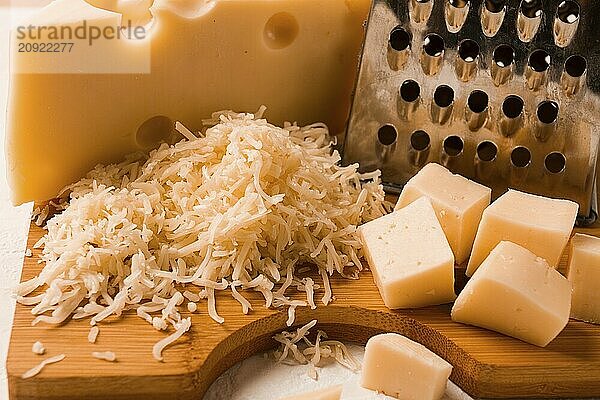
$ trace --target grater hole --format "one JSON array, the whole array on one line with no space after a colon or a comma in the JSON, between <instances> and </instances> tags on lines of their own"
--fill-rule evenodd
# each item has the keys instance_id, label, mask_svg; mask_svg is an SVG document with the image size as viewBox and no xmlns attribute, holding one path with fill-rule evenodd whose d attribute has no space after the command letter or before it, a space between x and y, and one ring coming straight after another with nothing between
<instances>
[{"instance_id":1,"label":"grater hole","mask_svg":"<svg viewBox=\"0 0 600 400\"><path fill-rule=\"evenodd\" d=\"M378 131L378 139L381 144L385 146L389 146L395 143L397 137L397 133L396 129L393 125L387 124L381 127Z\"/></svg>"},{"instance_id":2,"label":"grater hole","mask_svg":"<svg viewBox=\"0 0 600 400\"><path fill-rule=\"evenodd\" d=\"M463 152L464 148L464 143L462 138L453 134L452 136L449 136L444 140L443 145L444 152L448 155L452 157L458 156Z\"/></svg>"},{"instance_id":3,"label":"grater hole","mask_svg":"<svg viewBox=\"0 0 600 400\"><path fill-rule=\"evenodd\" d=\"M495 64L502 68L507 67L513 64L515 55L514 49L510 45L503 44L496 47L493 53L493 60Z\"/></svg>"},{"instance_id":4,"label":"grater hole","mask_svg":"<svg viewBox=\"0 0 600 400\"><path fill-rule=\"evenodd\" d=\"M442 55L445 47L444 41L442 37L434 33L432 33L427 35L424 39L423 44L423 49L425 53L432 57L438 57Z\"/></svg>"},{"instance_id":5,"label":"grater hole","mask_svg":"<svg viewBox=\"0 0 600 400\"><path fill-rule=\"evenodd\" d=\"M523 0L520 7L521 13L525 16L529 18L536 18L541 16L543 12L543 2L540 0Z\"/></svg>"},{"instance_id":6,"label":"grater hole","mask_svg":"<svg viewBox=\"0 0 600 400\"><path fill-rule=\"evenodd\" d=\"M411 15L411 19L415 22L420 24L426 22L430 17L433 6L433 0L409 0L409 11Z\"/></svg>"},{"instance_id":7,"label":"grater hole","mask_svg":"<svg viewBox=\"0 0 600 400\"><path fill-rule=\"evenodd\" d=\"M398 26L391 31L389 39L389 43L392 49L399 51L407 50L410 46L411 40L412 39L410 33L403 28Z\"/></svg>"},{"instance_id":8,"label":"grater hole","mask_svg":"<svg viewBox=\"0 0 600 400\"><path fill-rule=\"evenodd\" d=\"M497 13L501 12L504 8L506 4L506 0L486 0L484 4L485 4L485 8L490 12L493 13Z\"/></svg>"},{"instance_id":9,"label":"grater hole","mask_svg":"<svg viewBox=\"0 0 600 400\"><path fill-rule=\"evenodd\" d=\"M502 105L502 111L505 116L511 119L514 119L518 117L522 114L524 107L524 102L522 98L516 95L511 95L506 97Z\"/></svg>"},{"instance_id":10,"label":"grater hole","mask_svg":"<svg viewBox=\"0 0 600 400\"><path fill-rule=\"evenodd\" d=\"M565 63L565 70L568 75L575 78L579 78L584 74L587 69L587 60L583 57L579 55L573 55L568 58Z\"/></svg>"},{"instance_id":11,"label":"grater hole","mask_svg":"<svg viewBox=\"0 0 600 400\"><path fill-rule=\"evenodd\" d=\"M477 155L480 160L486 162L490 162L495 160L497 156L498 152L498 147L494 142L490 141L482 141L477 147Z\"/></svg>"},{"instance_id":12,"label":"grater hole","mask_svg":"<svg viewBox=\"0 0 600 400\"><path fill-rule=\"evenodd\" d=\"M466 7L469 3L469 1L465 0L448 0L448 3L452 6L456 8L462 8Z\"/></svg>"},{"instance_id":13,"label":"grater hole","mask_svg":"<svg viewBox=\"0 0 600 400\"><path fill-rule=\"evenodd\" d=\"M402 83L400 90L400 95L403 100L410 103L415 101L419 98L420 94L420 86L416 81L412 80L407 80Z\"/></svg>"},{"instance_id":14,"label":"grater hole","mask_svg":"<svg viewBox=\"0 0 600 400\"><path fill-rule=\"evenodd\" d=\"M579 4L575 1L570 0L566 0L561 2L558 7L557 12L557 16L563 23L571 24L575 22L579 19L580 13L580 8Z\"/></svg>"},{"instance_id":15,"label":"grater hole","mask_svg":"<svg viewBox=\"0 0 600 400\"><path fill-rule=\"evenodd\" d=\"M474 40L468 39L464 39L466 40L461 41L458 49L458 53L461 59L466 62L473 62L478 57L480 50L479 45Z\"/></svg>"},{"instance_id":16,"label":"grater hole","mask_svg":"<svg viewBox=\"0 0 600 400\"><path fill-rule=\"evenodd\" d=\"M557 119L559 111L559 105L554 101L543 101L538 105L536 114L539 121L545 124L550 124L554 123Z\"/></svg>"},{"instance_id":17,"label":"grater hole","mask_svg":"<svg viewBox=\"0 0 600 400\"><path fill-rule=\"evenodd\" d=\"M467 103L470 110L475 113L479 114L485 111L488 107L489 103L489 99L488 95L483 91L479 90L475 90L469 95Z\"/></svg>"},{"instance_id":18,"label":"grater hole","mask_svg":"<svg viewBox=\"0 0 600 400\"><path fill-rule=\"evenodd\" d=\"M446 85L442 85L437 87L434 93L434 101L436 105L442 108L449 107L453 103L454 99L454 90L450 87Z\"/></svg>"},{"instance_id":19,"label":"grater hole","mask_svg":"<svg viewBox=\"0 0 600 400\"><path fill-rule=\"evenodd\" d=\"M528 64L535 72L543 72L547 71L550 66L551 62L551 57L545 50L539 49L532 52L529 57Z\"/></svg>"},{"instance_id":20,"label":"grater hole","mask_svg":"<svg viewBox=\"0 0 600 400\"><path fill-rule=\"evenodd\" d=\"M531 164L532 156L530 150L526 147L522 146L518 146L513 149L511 153L510 159L512 165L518 168L523 168L527 167Z\"/></svg>"},{"instance_id":21,"label":"grater hole","mask_svg":"<svg viewBox=\"0 0 600 400\"><path fill-rule=\"evenodd\" d=\"M428 149L430 145L430 137L428 133L422 130L417 130L411 134L410 141L411 147L415 150L419 151L423 151Z\"/></svg>"},{"instance_id":22,"label":"grater hole","mask_svg":"<svg viewBox=\"0 0 600 400\"><path fill-rule=\"evenodd\" d=\"M545 157L544 165L547 171L553 174L557 174L561 173L565 170L566 166L566 157L560 152L552 152Z\"/></svg>"}]
</instances>

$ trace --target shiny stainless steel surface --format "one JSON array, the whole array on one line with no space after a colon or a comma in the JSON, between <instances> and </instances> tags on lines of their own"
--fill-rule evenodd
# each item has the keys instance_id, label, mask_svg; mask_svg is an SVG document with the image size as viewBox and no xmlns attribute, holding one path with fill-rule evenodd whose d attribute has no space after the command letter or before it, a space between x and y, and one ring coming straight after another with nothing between
<instances>
[{"instance_id":1,"label":"shiny stainless steel surface","mask_svg":"<svg viewBox=\"0 0 600 400\"><path fill-rule=\"evenodd\" d=\"M580 214L587 217L592 211L600 133L600 2L563 0L483 1L448 0L375 0L370 17L349 127L343 143L343 163L359 162L364 171L380 168L387 187L395 192L427 162L437 162L493 188L496 197L510 187L529 192L574 200L580 204ZM412 41L395 54L389 35L395 29L402 29ZM395 129L395 142L386 145L379 142L378 131L387 124Z\"/></svg>"}]
</instances>

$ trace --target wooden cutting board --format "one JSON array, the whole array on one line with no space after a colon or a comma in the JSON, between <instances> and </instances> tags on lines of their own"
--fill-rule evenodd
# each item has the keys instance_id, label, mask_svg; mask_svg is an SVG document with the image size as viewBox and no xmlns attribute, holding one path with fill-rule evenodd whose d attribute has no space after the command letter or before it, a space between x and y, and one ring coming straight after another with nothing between
<instances>
[{"instance_id":1,"label":"wooden cutting board","mask_svg":"<svg viewBox=\"0 0 600 400\"><path fill-rule=\"evenodd\" d=\"M220 326L208 317L205 303L199 303L199 312L192 314L192 329L177 342L164 351L164 363L154 360L151 353L153 344L165 336L134 315L125 315L122 319L100 324L100 334L95 345L88 343L89 321L70 321L58 328L40 324L31 328L32 315L29 307L17 305L7 364L10 395L12 400L39 399L112 399L200 399L214 380L227 369L250 355L275 347L272 335L286 328L287 311L265 309L259 294L248 296L255 309L248 315L242 314L240 305L227 293L220 293L217 298L217 310L227 321ZM300 325L316 318L322 328L333 338L364 344L369 337L384 331L398 332L422 343L454 365L451 379L473 397L491 398L532 397L600 397L600 327L572 320L563 332L547 348L541 348L489 331L452 322L450 318L450 305L403 311L390 311L383 304L369 272L365 271L357 282L334 277L332 284L336 301L326 307L322 305L315 310L298 309L295 324ZM46 357L66 353L66 360L49 366L34 378L23 380L20 375ZM42 268L35 255L25 259L22 279L30 279ZM91 358L91 351L114 351L119 362L111 363ZM44 234L42 229L32 225L28 241L29 249ZM32 343L41 340L47 348L47 354L41 357L31 352ZM457 286L464 286L465 277L458 269ZM600 235L600 228L579 231ZM560 266L565 266L566 256Z\"/></svg>"}]
</instances>

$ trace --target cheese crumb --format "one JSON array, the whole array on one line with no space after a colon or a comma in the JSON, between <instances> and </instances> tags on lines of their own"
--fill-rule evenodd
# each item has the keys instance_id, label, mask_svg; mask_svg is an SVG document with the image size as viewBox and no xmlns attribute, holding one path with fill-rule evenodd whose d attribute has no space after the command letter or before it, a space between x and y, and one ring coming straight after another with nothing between
<instances>
[{"instance_id":1,"label":"cheese crumb","mask_svg":"<svg viewBox=\"0 0 600 400\"><path fill-rule=\"evenodd\" d=\"M115 362L117 359L115 353L110 351L105 351L107 352L92 352L91 354L94 358L102 360L111 362Z\"/></svg>"},{"instance_id":2,"label":"cheese crumb","mask_svg":"<svg viewBox=\"0 0 600 400\"><path fill-rule=\"evenodd\" d=\"M198 302L202 299L201 298L198 294L196 294L187 290L183 292L183 296L187 299L192 302Z\"/></svg>"},{"instance_id":3,"label":"cheese crumb","mask_svg":"<svg viewBox=\"0 0 600 400\"><path fill-rule=\"evenodd\" d=\"M99 332L99 327L97 326L92 326L88 334L88 342L93 344L94 343L96 342Z\"/></svg>"},{"instance_id":4,"label":"cheese crumb","mask_svg":"<svg viewBox=\"0 0 600 400\"><path fill-rule=\"evenodd\" d=\"M196 311L197 309L197 304L193 302L188 302L187 307L188 311L192 313Z\"/></svg>"},{"instance_id":5,"label":"cheese crumb","mask_svg":"<svg viewBox=\"0 0 600 400\"><path fill-rule=\"evenodd\" d=\"M27 248L25 252L25 257L31 257L32 255L32 250L28 248Z\"/></svg>"},{"instance_id":6,"label":"cheese crumb","mask_svg":"<svg viewBox=\"0 0 600 400\"><path fill-rule=\"evenodd\" d=\"M43 355L46 351L45 347L44 346L40 341L36 341L32 346L32 352L39 355Z\"/></svg>"}]
</instances>

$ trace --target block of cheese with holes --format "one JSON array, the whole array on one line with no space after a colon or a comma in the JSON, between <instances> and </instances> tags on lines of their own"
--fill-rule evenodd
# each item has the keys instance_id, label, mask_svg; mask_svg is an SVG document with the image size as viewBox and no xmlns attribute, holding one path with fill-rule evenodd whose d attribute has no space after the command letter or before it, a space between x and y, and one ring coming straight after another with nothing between
<instances>
[{"instance_id":1,"label":"block of cheese with holes","mask_svg":"<svg viewBox=\"0 0 600 400\"><path fill-rule=\"evenodd\" d=\"M582 234L575 234L571 242L571 248L568 269L568 278L571 282L573 287L571 313L571 317L580 320L593 323L600 324L600 238Z\"/></svg>"},{"instance_id":2,"label":"block of cheese with holes","mask_svg":"<svg viewBox=\"0 0 600 400\"><path fill-rule=\"evenodd\" d=\"M571 283L544 260L525 248L511 242L503 241L498 244L484 261L459 295L452 309L451 316L454 321L473 325L493 330L538 346L544 347L560 333L568 322L571 303Z\"/></svg>"},{"instance_id":3,"label":"block of cheese with holes","mask_svg":"<svg viewBox=\"0 0 600 400\"><path fill-rule=\"evenodd\" d=\"M553 267L557 266L563 251L570 237L578 211L578 204L572 201L555 199L534 195L514 190L510 190L495 201L484 211L477 233L467 268L467 276L471 276L494 247L501 241L511 241L524 247L545 260Z\"/></svg>"},{"instance_id":4,"label":"block of cheese with holes","mask_svg":"<svg viewBox=\"0 0 600 400\"><path fill-rule=\"evenodd\" d=\"M381 392L401 400L440 400L444 394L448 379L453 367L447 362L424 346L398 334L392 333L387 333L375 336L369 339L366 345L361 378L361 385L365 388Z\"/></svg>"},{"instance_id":5,"label":"block of cheese with holes","mask_svg":"<svg viewBox=\"0 0 600 400\"><path fill-rule=\"evenodd\" d=\"M422 196L427 196L431 201L454 254L456 263L460 264L467 260L471 250L477 229L484 209L490 204L491 196L491 189L461 176L452 173L444 167L435 163L430 163L421 169L404 187L396 205L396 210L404 207Z\"/></svg>"},{"instance_id":6,"label":"block of cheese with holes","mask_svg":"<svg viewBox=\"0 0 600 400\"><path fill-rule=\"evenodd\" d=\"M340 400L343 388L341 384L334 386L318 390L282 398L281 400Z\"/></svg>"},{"instance_id":7,"label":"block of cheese with holes","mask_svg":"<svg viewBox=\"0 0 600 400\"><path fill-rule=\"evenodd\" d=\"M404 208L360 226L358 230L366 258L385 305L391 309L420 307L450 302L456 298L454 290L454 258L452 252L429 199L423 196Z\"/></svg>"},{"instance_id":8,"label":"block of cheese with holes","mask_svg":"<svg viewBox=\"0 0 600 400\"><path fill-rule=\"evenodd\" d=\"M88 28L108 28L111 35L96 39L90 47L85 40L56 53L11 53L11 66L7 137L8 173L15 203L52 198L65 186L77 180L97 164L119 161L125 154L154 147L158 141L175 139L173 122L179 120L193 131L201 130L203 119L210 118L212 112L227 109L243 112L254 112L262 105L268 107L265 116L273 123L280 124L287 120L303 125L320 121L328 125L332 133L342 132L349 114L350 98L354 85L370 0L100 0L90 0L96 7L83 0L56 0L19 25L33 25L33 35L50 35L50 28L66 26L75 29L86 23ZM27 30L14 30L12 36L12 46L33 41ZM115 39L115 28L125 25L127 34ZM138 36L134 28L145 29Z\"/></svg>"}]
</instances>

